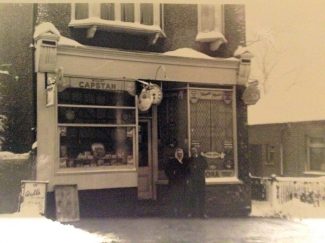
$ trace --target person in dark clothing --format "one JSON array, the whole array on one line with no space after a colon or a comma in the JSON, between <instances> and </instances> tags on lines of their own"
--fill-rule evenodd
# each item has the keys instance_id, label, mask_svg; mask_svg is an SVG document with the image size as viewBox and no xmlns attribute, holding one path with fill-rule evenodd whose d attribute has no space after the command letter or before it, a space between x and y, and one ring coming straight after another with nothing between
<instances>
[{"instance_id":1,"label":"person in dark clothing","mask_svg":"<svg viewBox=\"0 0 325 243\"><path fill-rule=\"evenodd\" d=\"M184 158L184 152L182 148L177 148L175 152L175 157L169 161L165 169L165 172L169 180L169 187L174 216L179 216L185 214L186 205L185 201L186 183L188 171L188 166Z\"/></svg>"},{"instance_id":2,"label":"person in dark clothing","mask_svg":"<svg viewBox=\"0 0 325 243\"><path fill-rule=\"evenodd\" d=\"M200 155L196 147L191 147L191 156L188 160L188 164L189 170L188 179L189 181L187 193L188 199L188 217L192 217L194 215L202 217L207 218L207 215L205 209L205 171L208 167L206 159Z\"/></svg>"}]
</instances>

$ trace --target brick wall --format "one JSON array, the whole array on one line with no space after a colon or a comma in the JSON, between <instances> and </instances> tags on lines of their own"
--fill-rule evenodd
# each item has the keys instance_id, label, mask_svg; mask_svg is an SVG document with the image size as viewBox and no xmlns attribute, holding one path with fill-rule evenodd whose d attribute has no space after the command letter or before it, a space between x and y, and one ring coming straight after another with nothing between
<instances>
[{"instance_id":1,"label":"brick wall","mask_svg":"<svg viewBox=\"0 0 325 243\"><path fill-rule=\"evenodd\" d=\"M231 56L239 44L245 45L245 10L244 5L232 4L226 4L224 8L225 20L225 36L228 41L227 45L222 45L218 51L214 52L210 51L207 43L200 43L195 41L197 33L197 5L193 4L163 4L163 29L168 37L160 38L155 45L149 45L147 36L136 35L132 35L125 33L117 33L97 30L94 38L86 39L86 29L68 28L71 16L71 4L38 4L37 11L37 24L43 22L48 21L53 23L57 27L61 34L69 38L72 38L83 44L88 45L133 50L161 52L187 47L192 48L212 56L227 57Z\"/></svg>"},{"instance_id":2,"label":"brick wall","mask_svg":"<svg viewBox=\"0 0 325 243\"><path fill-rule=\"evenodd\" d=\"M318 122L303 122L295 123L273 124L257 125L249 127L249 144L280 144L281 138L281 133L282 131L284 152L283 151L284 171L284 176L300 176L304 175L305 168L305 164L307 160L306 141L307 136L318 136L325 133L325 122L320 121ZM259 176L264 176L270 174L265 174L266 168L265 170L266 165L263 164L263 153L261 158L259 160L259 166L265 167L259 172ZM276 157L279 158L280 151L277 148L276 153ZM275 166L279 168L279 161Z\"/></svg>"}]
</instances>

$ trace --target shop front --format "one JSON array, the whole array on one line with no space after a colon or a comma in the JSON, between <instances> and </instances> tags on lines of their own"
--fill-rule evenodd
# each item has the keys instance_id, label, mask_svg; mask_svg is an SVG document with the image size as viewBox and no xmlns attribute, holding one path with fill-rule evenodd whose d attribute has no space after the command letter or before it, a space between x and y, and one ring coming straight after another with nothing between
<instances>
[{"instance_id":1,"label":"shop front","mask_svg":"<svg viewBox=\"0 0 325 243\"><path fill-rule=\"evenodd\" d=\"M241 63L239 59L181 57L157 53L131 52L105 48L87 46L60 40L60 36L50 33L36 37L36 54L35 61L37 76L37 136L38 144L37 167L37 179L49 181L48 192L54 192L57 185L76 185L80 194L92 191L105 191L107 200L120 205L126 200L132 203L144 199L151 199L163 205L166 203L167 181L164 171L164 166L177 147L182 147L188 155L191 146L198 146L210 165L206 173L206 181L208 197L207 203L213 205L210 210L227 205L238 197L242 198L229 208L239 207L249 211L250 203L246 178L245 159L240 160L238 156L246 152L240 147L245 141L245 137L238 142L238 131L243 131L245 119L245 107L240 99L244 84L238 82ZM107 201L94 200L94 205L107 204Z\"/></svg>"}]
</instances>

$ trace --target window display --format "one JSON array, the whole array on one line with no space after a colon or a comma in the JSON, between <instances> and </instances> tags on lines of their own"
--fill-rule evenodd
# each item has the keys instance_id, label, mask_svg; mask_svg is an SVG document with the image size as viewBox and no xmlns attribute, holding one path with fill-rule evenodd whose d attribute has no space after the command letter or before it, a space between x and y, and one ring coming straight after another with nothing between
<instances>
[{"instance_id":1,"label":"window display","mask_svg":"<svg viewBox=\"0 0 325 243\"><path fill-rule=\"evenodd\" d=\"M135 155L134 151L135 129L131 127L127 128L105 128L83 127L59 127L60 135L60 168L73 167L83 167L106 166L134 165L134 159Z\"/></svg>"},{"instance_id":2,"label":"window display","mask_svg":"<svg viewBox=\"0 0 325 243\"><path fill-rule=\"evenodd\" d=\"M58 118L60 149L60 163L59 168L96 167L131 166L135 166L135 148L136 116L135 97L124 91L116 91L88 90L73 88L69 88L58 93Z\"/></svg>"},{"instance_id":3,"label":"window display","mask_svg":"<svg viewBox=\"0 0 325 243\"><path fill-rule=\"evenodd\" d=\"M235 175L234 162L233 137L233 111L232 100L228 97L232 95L231 90L217 90L195 89L191 89L190 94L191 131L191 141L192 145L200 147L202 154L208 162L208 168L206 171L206 177L229 177Z\"/></svg>"}]
</instances>

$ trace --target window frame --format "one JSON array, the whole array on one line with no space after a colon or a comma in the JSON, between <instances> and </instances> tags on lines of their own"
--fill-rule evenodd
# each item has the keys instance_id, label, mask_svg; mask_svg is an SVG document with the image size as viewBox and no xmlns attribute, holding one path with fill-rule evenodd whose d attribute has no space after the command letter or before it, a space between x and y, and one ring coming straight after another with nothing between
<instances>
[{"instance_id":1,"label":"window frame","mask_svg":"<svg viewBox=\"0 0 325 243\"><path fill-rule=\"evenodd\" d=\"M198 20L197 32L196 41L204 43L209 43L210 45L210 50L214 51L218 49L219 48L221 44L226 43L227 41L224 36L224 7L222 4L218 3L213 4L211 3L205 3L201 4L198 4L197 8ZM202 7L207 5L215 7L214 8L214 21L215 25L213 30L207 31L208 32L202 30Z\"/></svg>"},{"instance_id":2,"label":"window frame","mask_svg":"<svg viewBox=\"0 0 325 243\"><path fill-rule=\"evenodd\" d=\"M325 169L324 171L320 170L312 170L311 167L311 162L312 164L311 157L311 149L314 148L321 148L325 150L325 139L324 137L308 136L306 138L307 142L306 143L306 152L307 158L305 166L305 172L310 173L308 172L315 173L325 173ZM315 138L319 139L323 139L323 142L312 142L310 141L314 138L315 140ZM324 159L325 161L325 158Z\"/></svg>"},{"instance_id":3,"label":"window frame","mask_svg":"<svg viewBox=\"0 0 325 243\"><path fill-rule=\"evenodd\" d=\"M137 141L138 123L138 119L137 96L134 97L134 106L124 106L126 105L118 106L96 105L74 104L60 103L58 98L59 92L57 88L55 96L57 101L55 109L56 111L57 148L56 153L57 160L54 166L55 170L55 174L66 174L87 173L110 172L131 171L135 171L138 165ZM133 164L117 165L107 165L83 167L60 167L60 158L61 160L60 151L61 144L60 133L60 127L76 127L81 128L83 127L88 128L92 127L111 128L133 128L132 144ZM86 108L109 109L120 109L135 110L135 119L134 123L126 124L107 124L85 123L59 123L59 111L60 107L70 107L72 108L77 107Z\"/></svg>"},{"instance_id":4,"label":"window frame","mask_svg":"<svg viewBox=\"0 0 325 243\"><path fill-rule=\"evenodd\" d=\"M146 35L155 34L154 40L160 37L167 37L162 29L161 16L161 12L160 3L154 1L150 2L128 2L134 5L134 22L127 22L121 21L121 5L126 3L126 2L113 1L101 2L88 3L88 18L84 19L76 19L76 3L71 3L71 20L68 27L81 28L88 28L87 38L93 38L95 33L98 28L105 31L124 32L136 34ZM149 3L153 5L153 25L141 24L141 4L147 4ZM110 3L114 4L114 20L101 19L101 3Z\"/></svg>"},{"instance_id":5,"label":"window frame","mask_svg":"<svg viewBox=\"0 0 325 243\"><path fill-rule=\"evenodd\" d=\"M238 148L237 125L237 121L236 98L237 93L235 85L230 88L205 88L192 86L188 86L188 93L192 90L212 91L214 90L226 92L231 92L231 104L232 116L232 141L233 157L232 155L233 161L233 175L227 176L205 177L206 184L216 184L223 183L226 181L230 183L242 183L239 179L238 153ZM188 127L189 147L192 143L191 125L190 116L190 105L191 107L190 100L190 95L187 96L188 102L188 110L189 108L188 117ZM223 175L222 169L220 174ZM190 146L188 149L190 150Z\"/></svg>"},{"instance_id":6,"label":"window frame","mask_svg":"<svg viewBox=\"0 0 325 243\"><path fill-rule=\"evenodd\" d=\"M276 150L276 145L272 144L266 144L264 145L265 149L265 159L264 161L265 165L275 165L276 158L276 154L277 148ZM273 159L270 157L272 157L271 154L273 154Z\"/></svg>"}]
</instances>

